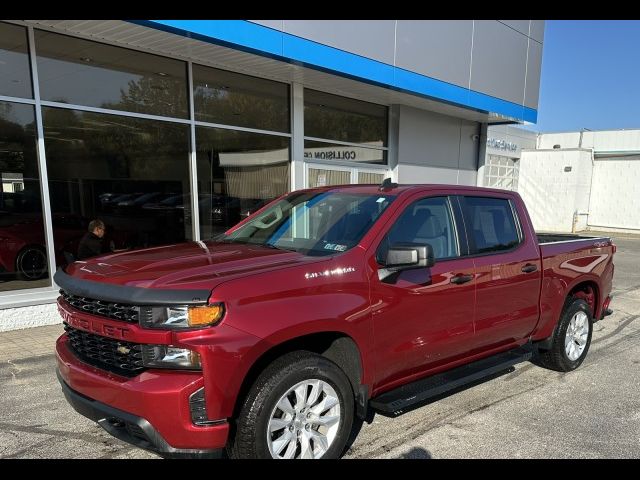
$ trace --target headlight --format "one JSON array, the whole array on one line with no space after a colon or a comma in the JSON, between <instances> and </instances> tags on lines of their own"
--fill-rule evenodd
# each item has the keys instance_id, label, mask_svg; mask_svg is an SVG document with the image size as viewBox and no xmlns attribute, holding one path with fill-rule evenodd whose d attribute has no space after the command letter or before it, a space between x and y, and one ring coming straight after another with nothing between
<instances>
[{"instance_id":1,"label":"headlight","mask_svg":"<svg viewBox=\"0 0 640 480\"><path fill-rule=\"evenodd\" d=\"M220 322L224 314L224 307L222 303L219 303L210 305L189 307L191 306L150 307L145 314L141 314L141 326L148 328L175 329L195 328L215 325Z\"/></svg>"},{"instance_id":2,"label":"headlight","mask_svg":"<svg viewBox=\"0 0 640 480\"><path fill-rule=\"evenodd\" d=\"M145 367L158 368L201 369L200 355L196 352L188 349L180 348L169 345L143 345L143 363Z\"/></svg>"}]
</instances>

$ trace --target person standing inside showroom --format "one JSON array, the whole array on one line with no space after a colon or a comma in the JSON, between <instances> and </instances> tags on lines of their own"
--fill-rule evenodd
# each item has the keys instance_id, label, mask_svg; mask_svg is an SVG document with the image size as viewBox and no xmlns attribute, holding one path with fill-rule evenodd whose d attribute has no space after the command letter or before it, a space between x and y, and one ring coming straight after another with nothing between
<instances>
[{"instance_id":1,"label":"person standing inside showroom","mask_svg":"<svg viewBox=\"0 0 640 480\"><path fill-rule=\"evenodd\" d=\"M98 219L95 219L90 222L88 226L88 232L84 234L79 243L77 255L77 260L82 260L99 255L105 252L103 244L103 239L105 232L105 226L104 222Z\"/></svg>"}]
</instances>

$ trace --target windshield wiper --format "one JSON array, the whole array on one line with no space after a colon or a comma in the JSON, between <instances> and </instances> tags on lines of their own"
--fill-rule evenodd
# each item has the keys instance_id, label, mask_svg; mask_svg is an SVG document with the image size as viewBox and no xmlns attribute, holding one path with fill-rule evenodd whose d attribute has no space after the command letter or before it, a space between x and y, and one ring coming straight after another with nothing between
<instances>
[{"instance_id":1,"label":"windshield wiper","mask_svg":"<svg viewBox=\"0 0 640 480\"><path fill-rule=\"evenodd\" d=\"M276 246L276 245L269 243L250 242L250 241L234 239L229 239L225 239L215 240L219 243L236 244L250 245L266 247L268 248L282 250L298 252L298 248L292 247Z\"/></svg>"},{"instance_id":2,"label":"windshield wiper","mask_svg":"<svg viewBox=\"0 0 640 480\"><path fill-rule=\"evenodd\" d=\"M250 242L234 239L222 239L218 240L213 240L216 241L217 243L236 244L247 244Z\"/></svg>"},{"instance_id":3,"label":"windshield wiper","mask_svg":"<svg viewBox=\"0 0 640 480\"><path fill-rule=\"evenodd\" d=\"M258 245L274 249L289 251L297 252L298 250L297 248L293 247L276 246L275 244L266 243L262 244L255 243L257 244L254 245Z\"/></svg>"}]
</instances>

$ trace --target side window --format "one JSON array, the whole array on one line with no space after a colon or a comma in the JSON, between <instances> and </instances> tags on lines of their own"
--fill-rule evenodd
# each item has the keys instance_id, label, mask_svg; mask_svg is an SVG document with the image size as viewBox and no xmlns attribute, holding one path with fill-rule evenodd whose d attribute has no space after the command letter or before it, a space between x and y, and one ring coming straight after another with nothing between
<instances>
[{"instance_id":1,"label":"side window","mask_svg":"<svg viewBox=\"0 0 640 480\"><path fill-rule=\"evenodd\" d=\"M479 197L465 197L468 222L471 226L471 234L477 253L495 252L512 249L520 243L516 222L509 200L497 198Z\"/></svg>"},{"instance_id":2,"label":"side window","mask_svg":"<svg viewBox=\"0 0 640 480\"><path fill-rule=\"evenodd\" d=\"M447 197L430 197L419 200L408 206L391 228L381 243L376 254L376 258L379 264L384 264L389 247L395 243L431 244L436 259L450 258L460 256L451 207Z\"/></svg>"}]
</instances>

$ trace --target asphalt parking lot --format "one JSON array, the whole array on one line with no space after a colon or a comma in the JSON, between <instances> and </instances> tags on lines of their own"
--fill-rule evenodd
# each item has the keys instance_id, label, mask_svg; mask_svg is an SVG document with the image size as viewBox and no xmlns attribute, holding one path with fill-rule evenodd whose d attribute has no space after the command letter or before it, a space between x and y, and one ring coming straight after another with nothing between
<instances>
[{"instance_id":1,"label":"asphalt parking lot","mask_svg":"<svg viewBox=\"0 0 640 480\"><path fill-rule=\"evenodd\" d=\"M376 415L371 423L363 426L344 458L640 458L640 238L616 237L615 241L618 246L612 305L615 313L595 325L591 349L583 365L576 371L566 374L546 370L529 363L519 364L511 372L423 406L395 418ZM0 458L158 458L153 454L130 446L112 437L91 421L77 414L64 399L56 378L52 353L54 340L62 331L61 325L31 329L23 335L35 335L47 348L31 352L12 350L12 354L0 353Z\"/></svg>"}]
</instances>

